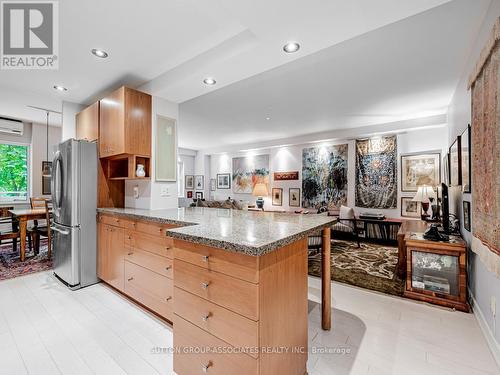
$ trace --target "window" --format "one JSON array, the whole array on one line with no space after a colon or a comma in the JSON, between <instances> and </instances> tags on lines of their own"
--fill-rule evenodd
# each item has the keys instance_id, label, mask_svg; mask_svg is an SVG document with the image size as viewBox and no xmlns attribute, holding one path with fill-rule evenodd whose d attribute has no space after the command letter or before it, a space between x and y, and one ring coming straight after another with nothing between
<instances>
[{"instance_id":1,"label":"window","mask_svg":"<svg viewBox=\"0 0 500 375\"><path fill-rule=\"evenodd\" d=\"M178 181L177 179L178 197L183 199L184 195L184 162L182 161L178 161L177 166L177 175Z\"/></svg>"},{"instance_id":2,"label":"window","mask_svg":"<svg viewBox=\"0 0 500 375\"><path fill-rule=\"evenodd\" d=\"M0 202L28 201L28 192L29 150L29 146L24 145L4 144L0 143Z\"/></svg>"}]
</instances>

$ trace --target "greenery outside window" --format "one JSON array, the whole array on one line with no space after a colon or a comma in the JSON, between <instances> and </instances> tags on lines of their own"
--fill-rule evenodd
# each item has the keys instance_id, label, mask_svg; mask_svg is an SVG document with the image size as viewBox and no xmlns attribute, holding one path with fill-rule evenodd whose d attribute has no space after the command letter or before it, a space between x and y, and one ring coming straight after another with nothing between
<instances>
[{"instance_id":1,"label":"greenery outside window","mask_svg":"<svg viewBox=\"0 0 500 375\"><path fill-rule=\"evenodd\" d=\"M20 145L0 143L0 202L27 202L28 198L28 190L29 182L28 178L29 164L29 146L25 145Z\"/></svg>"}]
</instances>

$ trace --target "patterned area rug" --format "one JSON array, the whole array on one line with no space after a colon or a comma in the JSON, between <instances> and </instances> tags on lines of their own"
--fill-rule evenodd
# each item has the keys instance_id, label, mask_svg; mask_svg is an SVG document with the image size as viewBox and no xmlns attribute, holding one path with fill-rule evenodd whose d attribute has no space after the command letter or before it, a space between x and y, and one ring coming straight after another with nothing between
<instances>
[{"instance_id":1,"label":"patterned area rug","mask_svg":"<svg viewBox=\"0 0 500 375\"><path fill-rule=\"evenodd\" d=\"M39 272L52 269L52 260L47 258L47 250L48 248L46 239L41 239L40 250L39 255L34 255L33 251L29 252L27 245L27 249L26 258L24 262L20 262L20 255L19 244L17 251L13 252L11 244L4 244L0 245L0 280L4 280L37 272Z\"/></svg>"},{"instance_id":2,"label":"patterned area rug","mask_svg":"<svg viewBox=\"0 0 500 375\"><path fill-rule=\"evenodd\" d=\"M398 248L396 247L371 243L361 243L360 249L354 241L332 240L332 256L331 279L340 282L377 291L389 294L401 296L403 293L404 282L396 275L396 267L398 259ZM309 255L309 275L321 277L321 257L320 253Z\"/></svg>"}]
</instances>

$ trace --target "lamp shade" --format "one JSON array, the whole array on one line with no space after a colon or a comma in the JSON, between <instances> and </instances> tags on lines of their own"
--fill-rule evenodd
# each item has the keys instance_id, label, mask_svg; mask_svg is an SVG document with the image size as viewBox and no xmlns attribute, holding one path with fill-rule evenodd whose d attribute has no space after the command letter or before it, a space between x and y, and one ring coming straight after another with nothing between
<instances>
[{"instance_id":1,"label":"lamp shade","mask_svg":"<svg viewBox=\"0 0 500 375\"><path fill-rule=\"evenodd\" d=\"M253 190L252 194L259 197L266 196L269 194L268 191L267 184L263 183L256 183Z\"/></svg>"},{"instance_id":2,"label":"lamp shade","mask_svg":"<svg viewBox=\"0 0 500 375\"><path fill-rule=\"evenodd\" d=\"M432 186L422 185L424 186L419 186L416 194L412 200L413 201L427 203L425 202L429 202L429 198L433 198L437 197Z\"/></svg>"}]
</instances>

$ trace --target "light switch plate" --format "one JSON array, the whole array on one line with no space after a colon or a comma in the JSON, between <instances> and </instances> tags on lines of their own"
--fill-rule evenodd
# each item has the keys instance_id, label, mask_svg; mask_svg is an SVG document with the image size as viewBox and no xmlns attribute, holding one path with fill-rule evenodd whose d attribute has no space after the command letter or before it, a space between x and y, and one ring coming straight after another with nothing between
<instances>
[{"instance_id":1,"label":"light switch plate","mask_svg":"<svg viewBox=\"0 0 500 375\"><path fill-rule=\"evenodd\" d=\"M169 190L168 186L161 186L160 193L161 196L164 197L165 197L169 196Z\"/></svg>"}]
</instances>

